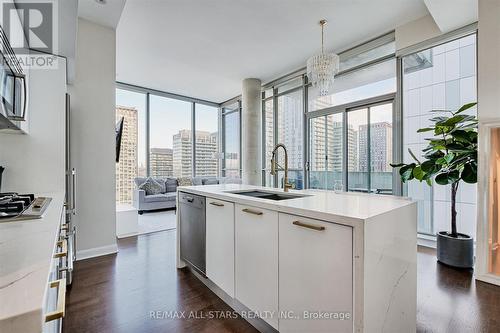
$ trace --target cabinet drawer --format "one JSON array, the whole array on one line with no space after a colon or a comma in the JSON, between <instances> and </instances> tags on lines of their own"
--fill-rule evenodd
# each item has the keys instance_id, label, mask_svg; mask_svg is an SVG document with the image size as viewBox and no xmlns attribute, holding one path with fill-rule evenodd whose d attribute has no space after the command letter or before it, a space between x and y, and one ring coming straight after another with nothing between
<instances>
[{"instance_id":1,"label":"cabinet drawer","mask_svg":"<svg viewBox=\"0 0 500 333\"><path fill-rule=\"evenodd\" d=\"M235 204L235 250L235 298L251 310L266 315L262 319L278 330L278 216L277 212L254 207Z\"/></svg>"},{"instance_id":2,"label":"cabinet drawer","mask_svg":"<svg viewBox=\"0 0 500 333\"><path fill-rule=\"evenodd\" d=\"M353 286L352 228L347 226L281 213L279 217L279 301L280 313L291 311L300 319L289 319L281 317L279 325L280 332L352 332L352 327ZM305 313L312 315L323 313L336 317L342 317L345 319L313 319L306 317Z\"/></svg>"},{"instance_id":3,"label":"cabinet drawer","mask_svg":"<svg viewBox=\"0 0 500 333\"><path fill-rule=\"evenodd\" d=\"M234 298L234 203L224 201L207 197L206 200L206 273L207 277L230 296Z\"/></svg>"}]
</instances>

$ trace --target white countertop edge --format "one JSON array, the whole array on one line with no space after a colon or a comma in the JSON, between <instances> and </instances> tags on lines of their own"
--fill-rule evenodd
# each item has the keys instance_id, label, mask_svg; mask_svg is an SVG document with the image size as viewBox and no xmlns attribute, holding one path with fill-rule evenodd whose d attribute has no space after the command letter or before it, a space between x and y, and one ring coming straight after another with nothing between
<instances>
[{"instance_id":1,"label":"white countertop edge","mask_svg":"<svg viewBox=\"0 0 500 333\"><path fill-rule=\"evenodd\" d=\"M11 265L5 264L11 271L0 270L0 281L3 288L0 288L0 297L4 303L0 305L0 332L17 332L22 327L22 332L32 332L39 331L43 326L43 315L45 311L45 303L52 264L53 254L58 236L60 220L64 202L64 192L57 193L38 193L37 196L51 197L52 201L41 219L37 219L0 223L0 262L11 259ZM27 246L39 240L37 246Z\"/></svg>"},{"instance_id":2,"label":"white countertop edge","mask_svg":"<svg viewBox=\"0 0 500 333\"><path fill-rule=\"evenodd\" d=\"M289 194L302 194L310 196L305 198L297 198L281 201L274 201L252 197L244 196L232 193L226 193L230 191L260 190L275 193L284 193L283 191L275 188L248 185L229 184L225 185L178 186L178 191L224 200L256 207L278 211L278 212L289 213L331 222L339 223L353 226L359 223L392 210L417 203L408 198L386 195L382 195L348 192L336 193L332 191L320 190L290 190ZM362 214L358 212L342 213L337 213L327 210L326 206L319 209L308 208L303 206L305 199L315 197L319 200L327 201L336 197L346 200L350 200L350 197L359 199L360 197L364 202L371 199L378 200L389 200L396 205L390 209L366 214Z\"/></svg>"}]
</instances>

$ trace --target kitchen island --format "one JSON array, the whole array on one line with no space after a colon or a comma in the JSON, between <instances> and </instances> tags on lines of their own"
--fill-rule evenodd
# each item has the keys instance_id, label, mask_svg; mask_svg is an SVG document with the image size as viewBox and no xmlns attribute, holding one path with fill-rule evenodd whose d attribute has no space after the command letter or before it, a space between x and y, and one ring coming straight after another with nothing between
<instances>
[{"instance_id":1,"label":"kitchen island","mask_svg":"<svg viewBox=\"0 0 500 333\"><path fill-rule=\"evenodd\" d=\"M277 189L245 185L228 184L178 187L177 206L177 257L178 269L187 266L209 287L230 306L261 331L300 332L414 332L416 328L416 290L417 212L416 203L408 199L394 196L312 190L291 191L286 193ZM186 240L186 236L196 232L200 245ZM198 254L198 261L190 259L193 253Z\"/></svg>"}]
</instances>

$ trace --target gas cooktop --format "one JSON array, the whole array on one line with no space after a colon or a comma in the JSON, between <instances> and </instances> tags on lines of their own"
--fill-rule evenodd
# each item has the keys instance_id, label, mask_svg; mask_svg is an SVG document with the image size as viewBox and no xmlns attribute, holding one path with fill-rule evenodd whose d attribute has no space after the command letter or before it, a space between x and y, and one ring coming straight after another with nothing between
<instances>
[{"instance_id":1,"label":"gas cooktop","mask_svg":"<svg viewBox=\"0 0 500 333\"><path fill-rule=\"evenodd\" d=\"M0 222L4 222L21 220L41 218L52 199L48 197L37 197L33 194L20 194L13 192L6 193L0 193Z\"/></svg>"}]
</instances>

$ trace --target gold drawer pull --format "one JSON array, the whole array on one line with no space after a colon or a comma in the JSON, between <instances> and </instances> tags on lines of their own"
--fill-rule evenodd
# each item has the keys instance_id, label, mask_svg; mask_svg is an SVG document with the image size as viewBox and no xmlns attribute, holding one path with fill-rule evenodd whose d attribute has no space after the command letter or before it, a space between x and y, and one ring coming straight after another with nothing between
<instances>
[{"instance_id":1,"label":"gold drawer pull","mask_svg":"<svg viewBox=\"0 0 500 333\"><path fill-rule=\"evenodd\" d=\"M318 231L324 231L326 228L323 226L319 226L308 224L298 221L293 221L293 224L298 226L307 228L312 229Z\"/></svg>"},{"instance_id":2,"label":"gold drawer pull","mask_svg":"<svg viewBox=\"0 0 500 333\"><path fill-rule=\"evenodd\" d=\"M242 211L248 213L256 215L263 215L263 212L250 209L244 208L246 209L242 209Z\"/></svg>"},{"instance_id":3,"label":"gold drawer pull","mask_svg":"<svg viewBox=\"0 0 500 333\"><path fill-rule=\"evenodd\" d=\"M49 283L49 287L52 288L58 287L57 303L57 307L55 311L49 312L45 315L45 322L47 322L58 319L64 317L65 313L65 306L66 284L66 278L61 278L63 279L56 280Z\"/></svg>"},{"instance_id":4,"label":"gold drawer pull","mask_svg":"<svg viewBox=\"0 0 500 333\"><path fill-rule=\"evenodd\" d=\"M224 204L216 202L210 202L210 206L211 205L219 207L223 207L224 205Z\"/></svg>"},{"instance_id":5,"label":"gold drawer pull","mask_svg":"<svg viewBox=\"0 0 500 333\"><path fill-rule=\"evenodd\" d=\"M67 255L67 240L65 239L62 240L57 242L57 246L60 247L61 247L61 252L56 252L53 257L56 258L66 257Z\"/></svg>"}]
</instances>

